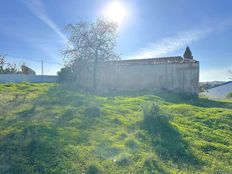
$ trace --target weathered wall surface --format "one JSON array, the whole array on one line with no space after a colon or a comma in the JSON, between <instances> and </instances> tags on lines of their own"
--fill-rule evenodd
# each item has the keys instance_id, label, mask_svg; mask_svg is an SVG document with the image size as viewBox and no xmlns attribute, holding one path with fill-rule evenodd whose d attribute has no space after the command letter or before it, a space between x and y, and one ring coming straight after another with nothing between
<instances>
[{"instance_id":1,"label":"weathered wall surface","mask_svg":"<svg viewBox=\"0 0 232 174\"><path fill-rule=\"evenodd\" d=\"M56 82L58 81L58 77L56 76L49 76L35 75L31 75L15 74L0 74L0 83L7 83L12 82L12 83L29 82Z\"/></svg>"},{"instance_id":2,"label":"weathered wall surface","mask_svg":"<svg viewBox=\"0 0 232 174\"><path fill-rule=\"evenodd\" d=\"M199 74L199 63L197 62L180 63L178 64L173 63L167 64L159 64L137 65L128 65L106 64L102 64L98 66L97 77L97 91L101 92L110 91L120 91L137 90L141 90L148 89L146 90L165 89L170 90L175 92L179 92L193 94L198 94ZM86 72L85 72L81 80L83 86L91 88L92 84L92 75Z\"/></svg>"}]
</instances>

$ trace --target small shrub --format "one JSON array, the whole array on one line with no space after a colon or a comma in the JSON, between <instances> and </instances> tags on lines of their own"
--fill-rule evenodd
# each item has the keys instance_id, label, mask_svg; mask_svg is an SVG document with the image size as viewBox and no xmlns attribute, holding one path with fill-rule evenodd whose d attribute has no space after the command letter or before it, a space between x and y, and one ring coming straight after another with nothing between
<instances>
[{"instance_id":1,"label":"small shrub","mask_svg":"<svg viewBox=\"0 0 232 174\"><path fill-rule=\"evenodd\" d=\"M169 126L169 119L166 115L161 109L157 103L146 103L143 108L143 113L144 119L143 117L142 127L150 132L157 133L164 127Z\"/></svg>"},{"instance_id":2,"label":"small shrub","mask_svg":"<svg viewBox=\"0 0 232 174\"><path fill-rule=\"evenodd\" d=\"M72 69L73 68L67 67L63 68L61 68L61 69L58 73L59 81L62 82L73 82L74 78L75 80Z\"/></svg>"},{"instance_id":3,"label":"small shrub","mask_svg":"<svg viewBox=\"0 0 232 174\"><path fill-rule=\"evenodd\" d=\"M144 119L148 119L156 117L158 114L159 116L159 114L161 110L158 104L154 102L152 103L145 103L143 107L143 111Z\"/></svg>"}]
</instances>

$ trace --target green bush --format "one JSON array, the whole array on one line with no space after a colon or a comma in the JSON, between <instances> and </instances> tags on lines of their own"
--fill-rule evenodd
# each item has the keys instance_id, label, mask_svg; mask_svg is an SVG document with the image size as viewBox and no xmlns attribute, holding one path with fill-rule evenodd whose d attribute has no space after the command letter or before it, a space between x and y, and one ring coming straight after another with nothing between
<instances>
[{"instance_id":1,"label":"green bush","mask_svg":"<svg viewBox=\"0 0 232 174\"><path fill-rule=\"evenodd\" d=\"M61 70L57 73L59 78L59 81L62 82L72 82L74 80L74 76L72 72L72 69L69 67L64 67L66 68L61 68Z\"/></svg>"},{"instance_id":2,"label":"green bush","mask_svg":"<svg viewBox=\"0 0 232 174\"><path fill-rule=\"evenodd\" d=\"M163 112L157 103L153 102L151 103L145 103L143 107L143 116L142 127L150 132L157 133L159 133L162 127L167 126L169 126L169 119L167 115Z\"/></svg>"}]
</instances>

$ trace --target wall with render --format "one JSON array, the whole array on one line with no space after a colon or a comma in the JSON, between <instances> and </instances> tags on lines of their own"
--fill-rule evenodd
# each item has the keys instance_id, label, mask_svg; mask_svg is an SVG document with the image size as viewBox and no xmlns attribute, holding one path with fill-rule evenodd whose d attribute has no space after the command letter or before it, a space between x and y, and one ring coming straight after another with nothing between
<instances>
[{"instance_id":1,"label":"wall with render","mask_svg":"<svg viewBox=\"0 0 232 174\"><path fill-rule=\"evenodd\" d=\"M115 64L100 64L97 69L97 76L96 74L97 82L97 91L102 92L116 91L141 90L147 90L166 89L171 91L192 94L198 94L199 76L199 62L185 62L181 63L155 64L130 65L130 64L125 65ZM88 88L91 88L93 84L93 74L89 72L83 72L80 78L81 85Z\"/></svg>"},{"instance_id":2,"label":"wall with render","mask_svg":"<svg viewBox=\"0 0 232 174\"><path fill-rule=\"evenodd\" d=\"M39 75L32 75L16 74L0 74L0 83L8 83L12 82L12 83L29 82L57 82L58 80L58 76L53 76L43 75L45 76Z\"/></svg>"}]
</instances>

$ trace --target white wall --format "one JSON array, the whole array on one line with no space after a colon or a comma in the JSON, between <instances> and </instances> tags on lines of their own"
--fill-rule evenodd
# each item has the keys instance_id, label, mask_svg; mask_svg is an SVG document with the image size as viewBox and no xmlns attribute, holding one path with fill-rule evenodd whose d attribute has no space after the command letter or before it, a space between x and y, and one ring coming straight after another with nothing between
<instances>
[{"instance_id":1,"label":"white wall","mask_svg":"<svg viewBox=\"0 0 232 174\"><path fill-rule=\"evenodd\" d=\"M0 74L0 83L7 83L12 82L12 83L29 82L57 82L58 80L58 76L50 76L44 75L46 76L38 75L31 75L15 74Z\"/></svg>"},{"instance_id":2,"label":"white wall","mask_svg":"<svg viewBox=\"0 0 232 174\"><path fill-rule=\"evenodd\" d=\"M158 64L130 65L104 64L100 65L97 69L97 91L103 91L101 92L110 91L119 91L138 90L142 90L146 89L148 90L163 89L167 89L175 92L179 92L193 94L198 94L199 74L199 65L198 61L193 63L180 63ZM87 72L84 72L80 80L83 86L91 88L93 80L93 76Z\"/></svg>"}]
</instances>

